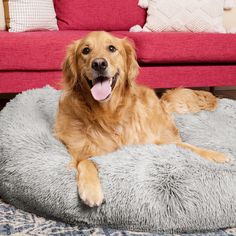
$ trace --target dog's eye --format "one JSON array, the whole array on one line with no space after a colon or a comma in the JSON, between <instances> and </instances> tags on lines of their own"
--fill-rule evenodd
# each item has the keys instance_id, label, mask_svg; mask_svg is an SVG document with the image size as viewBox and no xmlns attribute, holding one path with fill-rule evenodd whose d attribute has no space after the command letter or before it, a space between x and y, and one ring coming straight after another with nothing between
<instances>
[{"instance_id":1,"label":"dog's eye","mask_svg":"<svg viewBox=\"0 0 236 236\"><path fill-rule=\"evenodd\" d=\"M117 50L113 45L109 45L109 47L108 48L110 52L115 52Z\"/></svg>"},{"instance_id":2,"label":"dog's eye","mask_svg":"<svg viewBox=\"0 0 236 236\"><path fill-rule=\"evenodd\" d=\"M91 49L89 47L85 47L82 51L82 54L86 55L90 53Z\"/></svg>"}]
</instances>

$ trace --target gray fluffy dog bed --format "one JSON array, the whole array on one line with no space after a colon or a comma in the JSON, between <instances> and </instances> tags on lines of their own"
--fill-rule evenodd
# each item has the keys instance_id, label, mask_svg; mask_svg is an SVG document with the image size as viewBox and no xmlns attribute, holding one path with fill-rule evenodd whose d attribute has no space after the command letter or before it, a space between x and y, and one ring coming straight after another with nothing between
<instances>
[{"instance_id":1,"label":"gray fluffy dog bed","mask_svg":"<svg viewBox=\"0 0 236 236\"><path fill-rule=\"evenodd\" d=\"M19 208L45 216L80 225L101 226L124 229L157 232L186 232L211 230L236 226L236 167L235 163L236 151L236 101L224 99L220 101L219 107L214 113L204 111L197 114L175 116L183 140L197 146L225 152L231 158L231 162L226 164L218 164L205 160L191 152L172 145L157 146L153 145L130 146L101 157L93 157L98 166L106 203L97 208L90 208L84 205L78 197L75 179L76 173L74 169L66 168L71 159L64 146L52 136L53 124L60 92L48 87L42 89L27 91L13 99L0 113L0 195L3 199Z\"/></svg>"}]
</instances>

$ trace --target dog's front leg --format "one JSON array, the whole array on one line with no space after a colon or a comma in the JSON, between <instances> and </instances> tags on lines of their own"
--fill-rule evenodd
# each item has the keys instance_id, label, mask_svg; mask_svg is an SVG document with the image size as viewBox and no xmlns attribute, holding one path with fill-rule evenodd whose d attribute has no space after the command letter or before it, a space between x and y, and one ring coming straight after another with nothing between
<instances>
[{"instance_id":1,"label":"dog's front leg","mask_svg":"<svg viewBox=\"0 0 236 236\"><path fill-rule=\"evenodd\" d=\"M98 171L94 163L90 160L88 158L92 156L95 156L95 154L87 155L89 154L84 154L75 149L69 149L69 151L73 158L72 162L75 167L77 168L77 185L79 194L82 201L87 205L91 207L97 206L101 205L104 199L104 197L100 181L98 174Z\"/></svg>"},{"instance_id":2,"label":"dog's front leg","mask_svg":"<svg viewBox=\"0 0 236 236\"><path fill-rule=\"evenodd\" d=\"M77 182L79 194L84 203L91 207L97 206L101 205L104 199L103 193L101 185L99 178L97 169L94 163L91 161L87 159L79 162L77 168L78 171L77 176Z\"/></svg>"}]
</instances>

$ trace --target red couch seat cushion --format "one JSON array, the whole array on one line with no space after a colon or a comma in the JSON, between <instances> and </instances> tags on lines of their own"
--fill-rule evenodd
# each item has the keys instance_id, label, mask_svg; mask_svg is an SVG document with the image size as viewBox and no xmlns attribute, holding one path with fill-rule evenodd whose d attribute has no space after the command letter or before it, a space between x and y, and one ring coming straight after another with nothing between
<instances>
[{"instance_id":1,"label":"red couch seat cushion","mask_svg":"<svg viewBox=\"0 0 236 236\"><path fill-rule=\"evenodd\" d=\"M218 86L230 86L235 85L236 79L236 65L228 66L230 65L224 66L220 65L216 66L193 66L162 66L152 67L154 66L141 67L137 82L148 86L154 88L186 87ZM0 93L15 93L30 89L42 87L49 84L57 88L61 88L60 83L62 76L62 71L0 71Z\"/></svg>"},{"instance_id":2,"label":"red couch seat cushion","mask_svg":"<svg viewBox=\"0 0 236 236\"><path fill-rule=\"evenodd\" d=\"M75 40L80 38L87 34L87 31L43 31L41 32L26 32L18 33L0 32L0 43L1 47L0 54L0 70L58 70L61 68L62 62L66 54L67 46Z\"/></svg>"},{"instance_id":3,"label":"red couch seat cushion","mask_svg":"<svg viewBox=\"0 0 236 236\"><path fill-rule=\"evenodd\" d=\"M145 63L156 64L170 64L187 63L191 64L195 63L199 64L204 63L236 63L236 35L234 34L201 33L194 33L172 32L163 32L159 33L151 32L147 33L143 32L134 33L130 32L116 32L117 35L123 37L125 36L131 38L135 43L137 51L138 57L139 62Z\"/></svg>"},{"instance_id":4,"label":"red couch seat cushion","mask_svg":"<svg viewBox=\"0 0 236 236\"><path fill-rule=\"evenodd\" d=\"M144 25L146 17L146 11L138 6L138 0L98 0L79 0L54 0L54 4L57 17L58 21L58 25L60 30L109 30L107 31L116 30L127 30L134 25L138 24L140 25Z\"/></svg>"},{"instance_id":5,"label":"red couch seat cushion","mask_svg":"<svg viewBox=\"0 0 236 236\"><path fill-rule=\"evenodd\" d=\"M236 44L235 35L227 34L213 34L179 33L140 33L118 32L114 32L115 35L122 37L126 36L132 39L136 45L138 56L138 61L142 64L178 64L182 63L189 64L198 64L205 63L209 64L220 63L236 63ZM28 32L18 33L0 32L0 43L1 47L0 54L0 70L60 70L62 62L65 56L67 46L73 41L82 37L88 33L88 31L48 31L44 32Z\"/></svg>"}]
</instances>

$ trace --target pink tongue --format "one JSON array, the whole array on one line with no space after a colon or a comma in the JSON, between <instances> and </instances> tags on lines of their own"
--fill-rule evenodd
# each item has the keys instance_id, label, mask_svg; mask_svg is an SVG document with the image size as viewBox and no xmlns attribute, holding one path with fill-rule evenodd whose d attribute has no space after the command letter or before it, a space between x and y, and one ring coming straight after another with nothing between
<instances>
[{"instance_id":1,"label":"pink tongue","mask_svg":"<svg viewBox=\"0 0 236 236\"><path fill-rule=\"evenodd\" d=\"M110 81L108 80L106 80L102 82L98 82L92 87L91 92L94 99L98 101L103 100L109 95L110 95L111 91Z\"/></svg>"}]
</instances>

